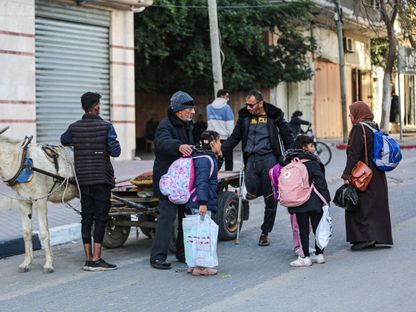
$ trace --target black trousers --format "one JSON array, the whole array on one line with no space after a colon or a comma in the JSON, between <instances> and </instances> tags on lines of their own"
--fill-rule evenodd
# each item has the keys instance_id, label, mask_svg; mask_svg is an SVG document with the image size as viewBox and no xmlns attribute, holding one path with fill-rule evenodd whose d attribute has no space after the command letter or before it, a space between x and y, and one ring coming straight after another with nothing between
<instances>
[{"instance_id":1,"label":"black trousers","mask_svg":"<svg viewBox=\"0 0 416 312\"><path fill-rule=\"evenodd\" d=\"M245 172L245 183L248 194L248 197L255 198L263 195L265 205L264 220L261 229L263 234L267 234L272 231L275 222L277 203L274 199L273 191L268 172L277 162L274 155L270 154L270 155L261 157L251 156L248 159Z\"/></svg>"},{"instance_id":2,"label":"black trousers","mask_svg":"<svg viewBox=\"0 0 416 312\"><path fill-rule=\"evenodd\" d=\"M296 217L299 229L299 233L303 251L305 256L309 258L309 232L310 228L309 226L311 222L314 235L319 223L322 217L323 213L316 213L312 212L310 213L296 213ZM325 251L319 248L315 242L316 255L321 254Z\"/></svg>"},{"instance_id":3,"label":"black trousers","mask_svg":"<svg viewBox=\"0 0 416 312\"><path fill-rule=\"evenodd\" d=\"M180 259L185 257L184 249L182 221L185 215L185 205L178 205L171 203L165 196L159 200L159 213L157 220L156 231L152 246L150 260L151 262L157 260L166 260L167 258L169 246L172 236L174 230L174 226L176 218L178 215L178 220L176 248L176 258Z\"/></svg>"},{"instance_id":4,"label":"black trousers","mask_svg":"<svg viewBox=\"0 0 416 312\"><path fill-rule=\"evenodd\" d=\"M225 166L225 170L228 171L232 171L233 169L233 151L231 150L232 151L223 154ZM220 140L221 142L222 143L226 141L227 140Z\"/></svg>"},{"instance_id":5,"label":"black trousers","mask_svg":"<svg viewBox=\"0 0 416 312\"><path fill-rule=\"evenodd\" d=\"M94 231L93 235L94 239L94 243L98 243L102 244L106 225L108 218L108 213L111 206L111 186L107 184L98 184L96 185L80 186L81 192L81 218L82 216L81 225L82 239L84 244L91 244L91 231L94 223Z\"/></svg>"}]
</instances>

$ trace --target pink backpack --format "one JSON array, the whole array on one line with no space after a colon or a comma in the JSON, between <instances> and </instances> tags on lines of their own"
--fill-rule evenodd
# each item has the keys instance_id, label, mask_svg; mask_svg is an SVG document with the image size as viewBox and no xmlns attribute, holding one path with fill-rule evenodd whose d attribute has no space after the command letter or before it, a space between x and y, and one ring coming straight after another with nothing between
<instances>
[{"instance_id":1,"label":"pink backpack","mask_svg":"<svg viewBox=\"0 0 416 312\"><path fill-rule=\"evenodd\" d=\"M282 166L279 164L274 165L269 171L269 178L271 182L273 188L274 194L274 198L275 200L279 200L279 184L278 180L281 173Z\"/></svg>"},{"instance_id":2,"label":"pink backpack","mask_svg":"<svg viewBox=\"0 0 416 312\"><path fill-rule=\"evenodd\" d=\"M162 176L159 182L159 187L162 194L168 197L171 202L175 204L185 204L188 202L191 195L195 190L194 185L195 177L195 173L194 164L193 160L197 158L203 158L205 157L209 159L211 163L210 178L214 169L214 165L213 161L211 157L207 155L200 155L200 156L181 158L173 162L169 168L167 173Z\"/></svg>"},{"instance_id":3,"label":"pink backpack","mask_svg":"<svg viewBox=\"0 0 416 312\"><path fill-rule=\"evenodd\" d=\"M288 207L296 207L300 206L309 200L312 190L314 187L309 184L309 177L307 169L304 163L308 161L304 159L294 158L289 164L282 168L278 181L280 200L281 205Z\"/></svg>"}]
</instances>

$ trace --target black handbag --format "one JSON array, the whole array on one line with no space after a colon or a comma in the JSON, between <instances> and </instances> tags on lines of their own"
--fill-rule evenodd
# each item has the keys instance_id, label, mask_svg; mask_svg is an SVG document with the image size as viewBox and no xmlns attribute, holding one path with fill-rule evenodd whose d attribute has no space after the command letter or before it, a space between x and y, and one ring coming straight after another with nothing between
<instances>
[{"instance_id":1,"label":"black handbag","mask_svg":"<svg viewBox=\"0 0 416 312\"><path fill-rule=\"evenodd\" d=\"M347 212L352 212L357 210L358 208L358 202L359 200L358 195L354 187L349 184L344 184L339 188L338 188L335 194L335 196L333 200L334 204L342 208L345 208Z\"/></svg>"}]
</instances>

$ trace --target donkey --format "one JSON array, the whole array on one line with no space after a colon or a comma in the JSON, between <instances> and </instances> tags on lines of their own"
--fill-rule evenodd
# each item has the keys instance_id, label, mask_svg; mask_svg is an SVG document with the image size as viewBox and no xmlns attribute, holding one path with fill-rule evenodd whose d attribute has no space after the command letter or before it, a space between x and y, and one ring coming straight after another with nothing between
<instances>
[{"instance_id":1,"label":"donkey","mask_svg":"<svg viewBox=\"0 0 416 312\"><path fill-rule=\"evenodd\" d=\"M14 191L18 198L23 230L23 235L25 247L25 255L24 260L19 266L19 272L28 272L33 258L32 233L32 225L31 221L32 213L32 207L37 209L38 220L40 231L40 239L44 245L46 261L43 267L44 273L50 273L54 271L53 262L53 258L51 250L47 214L47 201L56 203L69 201L78 195L77 186L67 183L56 182L53 177L34 171L32 177L28 182L15 184L10 186ZM3 181L7 181L14 177L19 170L22 163L22 140L13 139L2 135L9 127L0 130L0 176ZM27 150L29 156L33 161L33 166L40 169L54 174L64 178L69 178L74 177L73 166L73 153L71 149L67 147L62 147L58 160L59 168L58 173L53 162L48 160L40 145L29 145Z\"/></svg>"}]
</instances>

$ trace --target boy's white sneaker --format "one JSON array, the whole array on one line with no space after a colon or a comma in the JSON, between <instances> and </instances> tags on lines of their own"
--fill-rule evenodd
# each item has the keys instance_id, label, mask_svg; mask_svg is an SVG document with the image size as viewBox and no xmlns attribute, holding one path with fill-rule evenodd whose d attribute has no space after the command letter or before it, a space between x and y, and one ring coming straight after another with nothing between
<instances>
[{"instance_id":1,"label":"boy's white sneaker","mask_svg":"<svg viewBox=\"0 0 416 312\"><path fill-rule=\"evenodd\" d=\"M308 257L303 257L305 258L299 257L298 258L298 259L290 263L290 266L296 267L300 267L311 266L312 264L311 259Z\"/></svg>"},{"instance_id":2,"label":"boy's white sneaker","mask_svg":"<svg viewBox=\"0 0 416 312\"><path fill-rule=\"evenodd\" d=\"M310 257L311 262L314 263L321 264L325 263L325 259L323 254L317 254L319 255L313 254L311 254Z\"/></svg>"}]
</instances>

